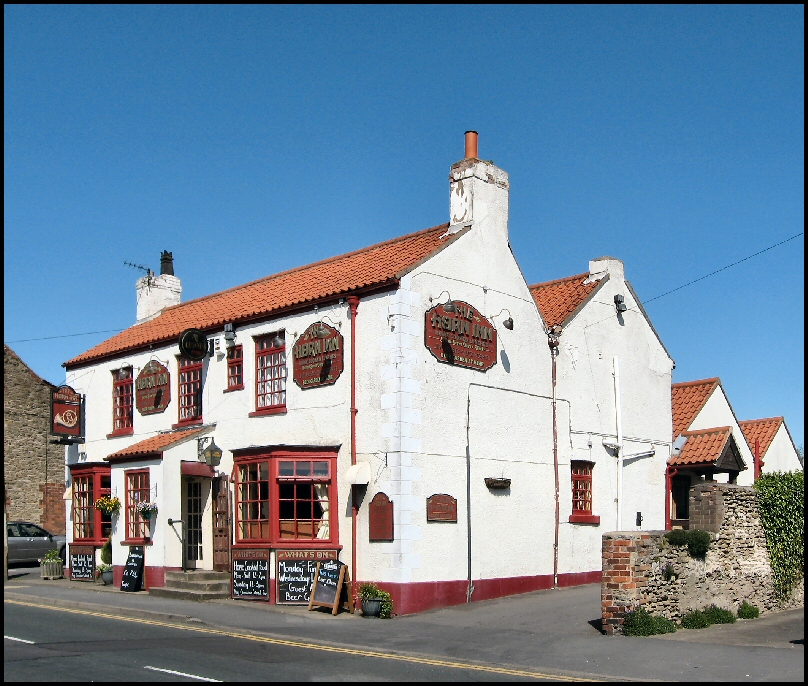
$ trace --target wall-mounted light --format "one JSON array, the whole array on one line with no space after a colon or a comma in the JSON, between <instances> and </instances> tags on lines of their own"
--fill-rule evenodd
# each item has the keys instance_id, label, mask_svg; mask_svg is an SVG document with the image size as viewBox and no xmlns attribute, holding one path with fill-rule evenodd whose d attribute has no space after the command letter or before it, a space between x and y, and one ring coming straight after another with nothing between
<instances>
[{"instance_id":1,"label":"wall-mounted light","mask_svg":"<svg viewBox=\"0 0 808 686\"><path fill-rule=\"evenodd\" d=\"M508 317L502 322L504 327L509 330L513 330L514 326L514 322L512 316L510 312L507 308L503 308L499 313L491 318L494 319L504 312L508 312Z\"/></svg>"},{"instance_id":2,"label":"wall-mounted light","mask_svg":"<svg viewBox=\"0 0 808 686\"><path fill-rule=\"evenodd\" d=\"M278 348L283 347L285 342L285 338L281 334L279 331L275 336L272 341L272 345L274 348Z\"/></svg>"},{"instance_id":3,"label":"wall-mounted light","mask_svg":"<svg viewBox=\"0 0 808 686\"><path fill-rule=\"evenodd\" d=\"M227 348L231 348L235 346L235 339L236 335L234 329L234 325L231 323L225 323L224 326L224 334L225 344Z\"/></svg>"},{"instance_id":4,"label":"wall-mounted light","mask_svg":"<svg viewBox=\"0 0 808 686\"><path fill-rule=\"evenodd\" d=\"M443 293L447 294L448 298L447 302L443 304L443 308L445 312L450 313L455 313L457 310L457 308L451 297L450 293L447 291L442 291L434 300L439 300ZM430 297L430 303L433 302L433 298Z\"/></svg>"},{"instance_id":5,"label":"wall-mounted light","mask_svg":"<svg viewBox=\"0 0 808 686\"><path fill-rule=\"evenodd\" d=\"M327 319L334 327L338 326L338 324L334 322L327 316L323 316L318 323L317 327L315 328L314 333L317 338L327 338L330 334L329 330L326 327L323 320Z\"/></svg>"},{"instance_id":6,"label":"wall-mounted light","mask_svg":"<svg viewBox=\"0 0 808 686\"><path fill-rule=\"evenodd\" d=\"M627 307L624 301L624 296L621 294L616 294L614 297L614 302L618 313L621 313L627 311Z\"/></svg>"}]
</instances>

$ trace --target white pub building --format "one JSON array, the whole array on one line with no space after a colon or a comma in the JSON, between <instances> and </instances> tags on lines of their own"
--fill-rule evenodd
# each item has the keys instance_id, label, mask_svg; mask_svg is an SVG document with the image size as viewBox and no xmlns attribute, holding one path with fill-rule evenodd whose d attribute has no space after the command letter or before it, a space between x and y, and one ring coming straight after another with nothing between
<instances>
[{"instance_id":1,"label":"white pub building","mask_svg":"<svg viewBox=\"0 0 808 686\"><path fill-rule=\"evenodd\" d=\"M345 564L353 581L373 581L392 594L397 614L545 588L600 581L601 533L618 529L661 529L665 523L665 473L671 450L671 361L615 258L593 260L585 274L529 287L508 241L509 179L504 171L477 157L477 135L467 133L465 158L451 167L449 223L183 303L171 255L163 252L160 275L148 274L137 282L137 324L65 363L68 384L86 398L85 441L67 448L68 489L66 499L70 548L99 550L111 530L114 583L120 586L130 547L143 547L145 587L155 593L206 572L219 572L233 596L274 603L306 602L308 590L300 582L317 560L336 558ZM120 499L120 511L108 516L94 507L103 494ZM265 576L244 583L245 560Z\"/></svg>"}]
</instances>

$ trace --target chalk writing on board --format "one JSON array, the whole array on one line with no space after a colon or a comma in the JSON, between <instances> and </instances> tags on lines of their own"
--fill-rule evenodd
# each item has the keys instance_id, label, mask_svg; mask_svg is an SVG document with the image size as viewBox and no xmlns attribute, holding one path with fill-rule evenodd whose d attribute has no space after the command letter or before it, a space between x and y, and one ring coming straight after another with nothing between
<instances>
[{"instance_id":1,"label":"chalk writing on board","mask_svg":"<svg viewBox=\"0 0 808 686\"><path fill-rule=\"evenodd\" d=\"M253 559L255 560L233 559L233 597L268 597L269 560Z\"/></svg>"},{"instance_id":2,"label":"chalk writing on board","mask_svg":"<svg viewBox=\"0 0 808 686\"><path fill-rule=\"evenodd\" d=\"M333 604L336 599L337 587L340 580L340 572L343 565L341 562L334 560L329 560L321 563L316 586L314 590L314 598L316 602L322 603Z\"/></svg>"},{"instance_id":3,"label":"chalk writing on board","mask_svg":"<svg viewBox=\"0 0 808 686\"><path fill-rule=\"evenodd\" d=\"M277 603L291 603L308 604L317 562L313 560L278 560L277 583Z\"/></svg>"},{"instance_id":4,"label":"chalk writing on board","mask_svg":"<svg viewBox=\"0 0 808 686\"><path fill-rule=\"evenodd\" d=\"M133 592L141 590L143 581L144 561L144 546L130 546L129 553L123 575L121 587L121 591Z\"/></svg>"},{"instance_id":5,"label":"chalk writing on board","mask_svg":"<svg viewBox=\"0 0 808 686\"><path fill-rule=\"evenodd\" d=\"M71 552L70 559L70 568L71 578L75 580L90 580L94 579L94 554L90 553L77 553Z\"/></svg>"}]
</instances>

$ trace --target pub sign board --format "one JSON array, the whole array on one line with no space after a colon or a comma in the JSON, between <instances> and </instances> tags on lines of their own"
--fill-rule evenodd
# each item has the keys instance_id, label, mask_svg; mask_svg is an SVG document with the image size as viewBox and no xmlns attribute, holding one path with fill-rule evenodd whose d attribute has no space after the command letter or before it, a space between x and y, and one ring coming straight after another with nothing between
<instances>
[{"instance_id":1,"label":"pub sign board","mask_svg":"<svg viewBox=\"0 0 808 686\"><path fill-rule=\"evenodd\" d=\"M436 494L427 498L427 521L457 523L457 501L454 497L444 494Z\"/></svg>"},{"instance_id":2,"label":"pub sign board","mask_svg":"<svg viewBox=\"0 0 808 686\"><path fill-rule=\"evenodd\" d=\"M71 579L81 581L94 581L95 577L95 554L93 546L75 546L71 544L69 547L69 563Z\"/></svg>"},{"instance_id":3,"label":"pub sign board","mask_svg":"<svg viewBox=\"0 0 808 686\"><path fill-rule=\"evenodd\" d=\"M231 584L231 596L235 599L269 601L269 549L233 549L232 554L233 571Z\"/></svg>"},{"instance_id":4,"label":"pub sign board","mask_svg":"<svg viewBox=\"0 0 808 686\"><path fill-rule=\"evenodd\" d=\"M150 360L139 373L135 381L135 403L140 415L148 415L164 412L171 400L170 371L162 364L155 360Z\"/></svg>"},{"instance_id":5,"label":"pub sign board","mask_svg":"<svg viewBox=\"0 0 808 686\"><path fill-rule=\"evenodd\" d=\"M185 358L192 361L202 361L208 354L209 346L207 338L203 332L195 328L184 330L180 335L179 340L179 347L181 355Z\"/></svg>"},{"instance_id":6,"label":"pub sign board","mask_svg":"<svg viewBox=\"0 0 808 686\"><path fill-rule=\"evenodd\" d=\"M83 401L82 396L69 386L64 385L51 390L51 423L50 434L65 439L80 439L83 435Z\"/></svg>"},{"instance_id":7,"label":"pub sign board","mask_svg":"<svg viewBox=\"0 0 808 686\"><path fill-rule=\"evenodd\" d=\"M322 322L317 322L308 327L306 331L296 340L292 351L293 355L293 378L296 384L303 390L334 384L341 374L344 368L344 339L340 332L333 327Z\"/></svg>"},{"instance_id":8,"label":"pub sign board","mask_svg":"<svg viewBox=\"0 0 808 686\"><path fill-rule=\"evenodd\" d=\"M314 580L317 562L337 559L337 550L275 550L276 564L276 604L307 605L310 599L310 594Z\"/></svg>"},{"instance_id":9,"label":"pub sign board","mask_svg":"<svg viewBox=\"0 0 808 686\"><path fill-rule=\"evenodd\" d=\"M478 310L467 303L460 301L454 301L456 312L445 312L445 304L440 304L426 311L425 316L425 345L439 362L484 372L496 365L497 355L497 332L493 324L482 315Z\"/></svg>"}]
</instances>

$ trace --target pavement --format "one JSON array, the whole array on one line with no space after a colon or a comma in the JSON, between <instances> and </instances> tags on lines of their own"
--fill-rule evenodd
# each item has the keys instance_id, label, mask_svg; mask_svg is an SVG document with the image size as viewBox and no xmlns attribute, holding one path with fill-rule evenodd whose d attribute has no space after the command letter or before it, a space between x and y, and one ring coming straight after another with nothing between
<instances>
[{"instance_id":1,"label":"pavement","mask_svg":"<svg viewBox=\"0 0 808 686\"><path fill-rule=\"evenodd\" d=\"M342 613L335 617L326 611L226 599L201 603L148 596L147 592L123 593L116 589L84 582L40 580L38 568L13 568L4 589L5 601L55 609L62 608L111 617L128 617L187 627L209 628L275 640L304 642L309 646L333 646L345 650L373 651L377 656L410 656L470 665L493 665L500 669L516 669L564 677L609 680L753 680L804 681L804 613L802 609L770 614L759 619L647 638L604 636L600 631L600 588L597 584L518 595L383 620Z\"/></svg>"}]
</instances>

